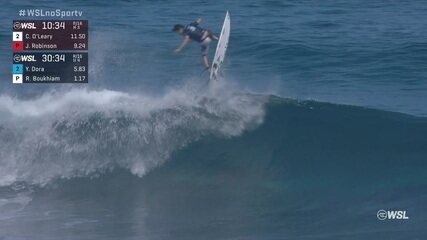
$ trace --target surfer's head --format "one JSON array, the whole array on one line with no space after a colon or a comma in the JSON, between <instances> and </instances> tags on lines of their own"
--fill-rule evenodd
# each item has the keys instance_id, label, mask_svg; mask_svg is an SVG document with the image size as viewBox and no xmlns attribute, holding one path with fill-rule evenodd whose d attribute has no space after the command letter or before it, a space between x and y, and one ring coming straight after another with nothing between
<instances>
[{"instance_id":1,"label":"surfer's head","mask_svg":"<svg viewBox=\"0 0 427 240\"><path fill-rule=\"evenodd\" d=\"M173 27L172 31L177 32L180 34L183 34L184 30L184 26L185 25L177 24Z\"/></svg>"}]
</instances>

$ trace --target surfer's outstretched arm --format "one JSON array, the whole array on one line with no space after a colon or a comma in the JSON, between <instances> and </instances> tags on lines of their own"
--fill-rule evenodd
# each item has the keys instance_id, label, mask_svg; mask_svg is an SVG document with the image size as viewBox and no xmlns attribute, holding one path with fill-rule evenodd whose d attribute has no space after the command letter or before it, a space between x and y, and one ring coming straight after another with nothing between
<instances>
[{"instance_id":1,"label":"surfer's outstretched arm","mask_svg":"<svg viewBox=\"0 0 427 240\"><path fill-rule=\"evenodd\" d=\"M181 45L176 49L175 50L176 53L180 52L189 42L190 40L189 36L185 36L183 41Z\"/></svg>"}]
</instances>

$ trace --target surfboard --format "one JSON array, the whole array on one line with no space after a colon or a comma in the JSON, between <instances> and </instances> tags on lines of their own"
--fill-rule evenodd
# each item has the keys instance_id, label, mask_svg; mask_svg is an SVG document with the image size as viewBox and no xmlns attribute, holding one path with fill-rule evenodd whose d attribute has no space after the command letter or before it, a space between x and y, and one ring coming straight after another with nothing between
<instances>
[{"instance_id":1,"label":"surfboard","mask_svg":"<svg viewBox=\"0 0 427 240\"><path fill-rule=\"evenodd\" d=\"M218 42L215 54L210 71L210 80L218 80L218 77L219 71L223 63L225 56L226 51L228 47L229 38L230 34L230 16L228 11L227 10L221 33Z\"/></svg>"}]
</instances>

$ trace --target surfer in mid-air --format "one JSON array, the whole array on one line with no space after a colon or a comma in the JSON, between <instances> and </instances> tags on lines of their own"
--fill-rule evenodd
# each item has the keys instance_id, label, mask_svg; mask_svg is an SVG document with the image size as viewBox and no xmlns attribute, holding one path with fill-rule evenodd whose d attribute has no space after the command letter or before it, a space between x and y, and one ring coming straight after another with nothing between
<instances>
[{"instance_id":1,"label":"surfer in mid-air","mask_svg":"<svg viewBox=\"0 0 427 240\"><path fill-rule=\"evenodd\" d=\"M184 39L180 46L175 50L176 53L180 52L188 43L191 39L199 43L201 48L202 64L208 71L210 67L207 55L208 53L209 46L212 40L218 41L218 37L211 32L210 30L202 28L198 25L202 20L200 18L195 21L185 26L180 24L175 25L172 31L176 32L183 36Z\"/></svg>"}]
</instances>

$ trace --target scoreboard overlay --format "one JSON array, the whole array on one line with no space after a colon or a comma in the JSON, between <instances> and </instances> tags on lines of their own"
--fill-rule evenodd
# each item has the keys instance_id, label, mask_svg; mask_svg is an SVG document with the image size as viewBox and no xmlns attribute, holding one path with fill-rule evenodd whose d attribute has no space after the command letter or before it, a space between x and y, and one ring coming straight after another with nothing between
<instances>
[{"instance_id":1,"label":"scoreboard overlay","mask_svg":"<svg viewBox=\"0 0 427 240\"><path fill-rule=\"evenodd\" d=\"M12 40L13 59L12 74L14 84L29 83L88 83L88 20L14 20L12 24L13 33Z\"/></svg>"}]
</instances>

